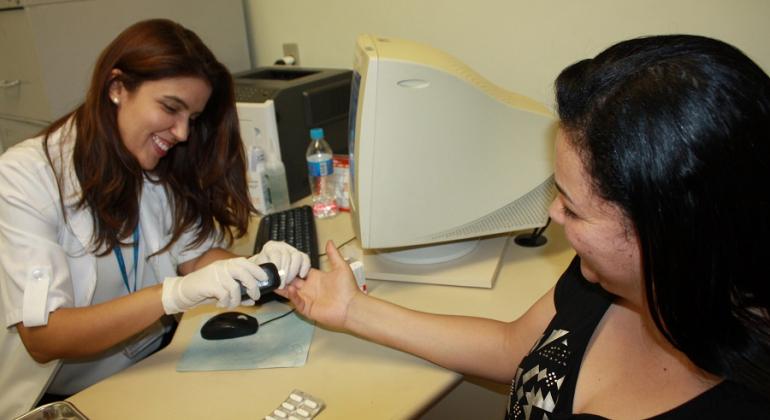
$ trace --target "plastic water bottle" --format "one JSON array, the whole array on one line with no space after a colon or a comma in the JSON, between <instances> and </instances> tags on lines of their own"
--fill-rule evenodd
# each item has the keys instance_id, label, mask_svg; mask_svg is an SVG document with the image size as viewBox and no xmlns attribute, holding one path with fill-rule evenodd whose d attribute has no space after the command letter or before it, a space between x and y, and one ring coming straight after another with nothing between
<instances>
[{"instance_id":1,"label":"plastic water bottle","mask_svg":"<svg viewBox=\"0 0 770 420\"><path fill-rule=\"evenodd\" d=\"M310 130L311 142L307 150L306 154L313 205L313 209L314 215L318 218L323 218L335 216L338 212L338 207L335 199L332 176L333 170L332 150L324 137L324 133L322 128L314 128Z\"/></svg>"}]
</instances>

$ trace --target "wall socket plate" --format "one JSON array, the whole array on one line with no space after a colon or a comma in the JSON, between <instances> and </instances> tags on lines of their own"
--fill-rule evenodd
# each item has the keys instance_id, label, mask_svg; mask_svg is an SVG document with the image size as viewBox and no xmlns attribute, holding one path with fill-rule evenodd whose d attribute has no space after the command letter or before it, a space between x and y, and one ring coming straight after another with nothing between
<instances>
[{"instance_id":1,"label":"wall socket plate","mask_svg":"<svg viewBox=\"0 0 770 420\"><path fill-rule=\"evenodd\" d=\"M294 43L284 43L282 47L283 49L283 56L289 56L294 57L294 64L292 65L298 66L300 63L299 51L298 44Z\"/></svg>"}]
</instances>

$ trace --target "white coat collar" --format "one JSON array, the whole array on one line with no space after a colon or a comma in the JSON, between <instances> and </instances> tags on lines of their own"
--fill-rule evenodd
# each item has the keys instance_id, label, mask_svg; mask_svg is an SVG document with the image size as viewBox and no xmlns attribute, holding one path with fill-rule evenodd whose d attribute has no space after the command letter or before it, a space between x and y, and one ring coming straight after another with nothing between
<instances>
[{"instance_id":1,"label":"white coat collar","mask_svg":"<svg viewBox=\"0 0 770 420\"><path fill-rule=\"evenodd\" d=\"M67 227L80 243L85 253L84 257L91 261L88 275L83 284L84 288L80 293L75 293L75 306L81 306L89 304L92 298L96 283L96 258L92 252L94 228L94 221L92 211L87 207L77 208L77 203L82 194L82 190L74 170L74 164L72 159L75 141L74 124L71 119L60 130L58 138L51 138L50 146L54 151L61 145L61 153L52 153L52 159L55 165L62 173L62 193L64 197L64 207L67 214ZM150 182L146 177L143 183L142 192L143 196L140 202L140 234L145 246L145 255L151 255L163 247L169 239L168 232L164 232L164 226L171 226L166 219L170 217L164 186ZM168 271L168 267L158 267L158 258L150 258L149 262L156 275L160 280L163 272ZM142 272L146 259L141 258L138 269Z\"/></svg>"},{"instance_id":2,"label":"white coat collar","mask_svg":"<svg viewBox=\"0 0 770 420\"><path fill-rule=\"evenodd\" d=\"M75 173L72 158L74 147L74 132L69 132L70 127L74 128L74 123L68 122L62 129L60 141L66 141L61 154L54 154L54 162L63 173L63 183L62 190L68 222L73 234L77 237L84 249L91 250L94 229L92 212L88 207L76 208L82 194L82 189ZM140 201L140 224L141 236L145 241L151 254L155 252L165 245L168 232L161 232L158 227L168 225L164 223L159 225L153 221L164 218L168 211L166 193L163 186L152 182L145 177L143 181L142 192L144 196ZM59 162L59 155L66 164ZM50 145L58 147L57 142Z\"/></svg>"},{"instance_id":3,"label":"white coat collar","mask_svg":"<svg viewBox=\"0 0 770 420\"><path fill-rule=\"evenodd\" d=\"M55 169L61 176L61 190L68 227L77 238L85 250L91 250L93 235L93 220L92 213L88 207L77 208L77 204L81 197L82 191L80 184L75 172L73 158L76 134L74 121L72 118L58 130L58 136L50 136L48 146L51 151L51 159Z\"/></svg>"}]
</instances>

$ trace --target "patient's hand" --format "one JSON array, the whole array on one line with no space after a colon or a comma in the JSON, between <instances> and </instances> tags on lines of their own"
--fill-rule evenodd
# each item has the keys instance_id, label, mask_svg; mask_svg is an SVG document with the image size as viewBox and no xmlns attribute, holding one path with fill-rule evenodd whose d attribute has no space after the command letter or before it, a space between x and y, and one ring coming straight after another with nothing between
<instances>
[{"instance_id":1,"label":"patient's hand","mask_svg":"<svg viewBox=\"0 0 770 420\"><path fill-rule=\"evenodd\" d=\"M274 292L289 299L300 313L305 316L333 328L345 328L349 305L356 298L366 297L358 287L353 273L332 242L328 241L326 245L326 253L331 265L331 271L327 272L311 269L305 280L297 278L284 289Z\"/></svg>"}]
</instances>

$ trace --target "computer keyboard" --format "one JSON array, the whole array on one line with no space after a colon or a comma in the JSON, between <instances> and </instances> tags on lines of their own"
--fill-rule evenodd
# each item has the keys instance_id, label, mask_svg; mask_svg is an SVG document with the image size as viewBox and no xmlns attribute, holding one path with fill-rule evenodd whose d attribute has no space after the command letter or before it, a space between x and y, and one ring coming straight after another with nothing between
<instances>
[{"instance_id":1,"label":"computer keyboard","mask_svg":"<svg viewBox=\"0 0 770 420\"><path fill-rule=\"evenodd\" d=\"M254 254L260 252L264 244L270 240L283 241L309 255L312 268L319 268L319 254L317 240L317 235L313 213L310 206L306 205L262 216L258 229L254 246Z\"/></svg>"}]
</instances>

